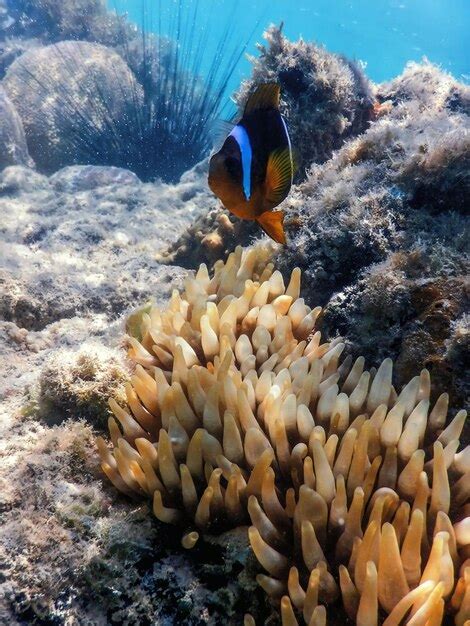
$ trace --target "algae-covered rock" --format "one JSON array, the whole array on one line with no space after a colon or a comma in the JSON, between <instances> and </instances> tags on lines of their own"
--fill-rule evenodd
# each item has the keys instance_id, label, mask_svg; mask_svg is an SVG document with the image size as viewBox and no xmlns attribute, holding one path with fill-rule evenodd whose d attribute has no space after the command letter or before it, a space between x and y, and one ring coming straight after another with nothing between
<instances>
[{"instance_id":1,"label":"algae-covered rock","mask_svg":"<svg viewBox=\"0 0 470 626\"><path fill-rule=\"evenodd\" d=\"M84 345L76 353L69 349L56 352L49 358L42 369L39 381L39 412L47 423L59 423L69 418L85 420L96 428L103 430L106 426L108 415L108 401L110 394L122 400L125 398L124 385L130 376L122 352L101 346L97 343Z\"/></svg>"},{"instance_id":2,"label":"algae-covered rock","mask_svg":"<svg viewBox=\"0 0 470 626\"><path fill-rule=\"evenodd\" d=\"M57 44L29 51L14 61L8 69L3 82L6 92L16 107L22 120L30 153L40 171L51 173L66 165L94 163L93 156L95 152L102 154L104 145L109 145L109 152L113 154L115 137L126 134L128 126L134 121L130 116L143 97L142 89L122 57L112 50L101 45L79 41L64 41ZM100 146L99 152L92 146Z\"/></svg>"},{"instance_id":3,"label":"algae-covered rock","mask_svg":"<svg viewBox=\"0 0 470 626\"><path fill-rule=\"evenodd\" d=\"M436 378L442 378L456 404L464 399L462 370L452 365L446 347L451 338L453 324L468 307L468 292L464 285L469 266L467 245L469 224L465 212L470 202L470 118L464 111L465 107L451 105L457 99L463 103L468 96L468 88L434 67L425 64L421 67L413 65L391 83L380 87L381 96L393 103L386 113L364 133L349 141L326 163L312 166L307 181L294 192L285 209L298 218L298 226L290 231L290 244L278 254L287 269L297 264L305 270L311 296L325 304L325 330L332 335L339 333L348 338L355 351L377 362L385 353L397 359L397 382L401 383L423 367L436 368ZM421 88L421 78L429 73L433 80Z\"/></svg>"},{"instance_id":4,"label":"algae-covered rock","mask_svg":"<svg viewBox=\"0 0 470 626\"><path fill-rule=\"evenodd\" d=\"M376 95L379 102L391 102L395 108L388 110L391 117L400 116L400 108L413 103L422 109L441 110L470 114L470 87L466 84L459 81L450 74L445 72L437 66L428 61L424 60L420 62L409 62L406 66L403 73L397 77L378 86Z\"/></svg>"},{"instance_id":5,"label":"algae-covered rock","mask_svg":"<svg viewBox=\"0 0 470 626\"><path fill-rule=\"evenodd\" d=\"M0 318L29 330L38 331L59 320L85 314L106 315L114 319L126 309L135 307L150 299L171 292L173 285L183 274L181 268L164 266L156 260L157 253L174 241L200 211L205 192L194 182L178 186L143 184L129 171L102 168L82 168L65 171L50 179L20 166L11 166L0 173L0 211L2 215L4 262L0 270L2 297L0 301Z\"/></svg>"},{"instance_id":6,"label":"algae-covered rock","mask_svg":"<svg viewBox=\"0 0 470 626\"><path fill-rule=\"evenodd\" d=\"M101 43L105 45L111 45L125 40L130 27L126 22L114 12L107 10L106 3L100 0L43 0L39 2L35 0L3 0L3 12L0 12L0 31L10 38L17 37L25 38L34 37L47 42L54 42L66 39L83 40Z\"/></svg>"},{"instance_id":7,"label":"algae-covered rock","mask_svg":"<svg viewBox=\"0 0 470 626\"><path fill-rule=\"evenodd\" d=\"M236 96L237 103L242 107L248 95L257 84L269 82L279 83L281 90L281 110L287 121L301 177L312 162L323 162L331 156L333 151L342 145L346 139L364 131L373 116L373 89L360 66L339 55L327 51L324 47L302 40L291 42L282 33L281 28L271 26L264 35L268 46L259 45L259 56L251 58L253 66L251 78L243 82L240 90Z\"/></svg>"},{"instance_id":8,"label":"algae-covered rock","mask_svg":"<svg viewBox=\"0 0 470 626\"><path fill-rule=\"evenodd\" d=\"M470 194L470 183L467 179L470 142L466 131L470 121L467 115L425 112L411 117L405 113L400 120L384 118L359 137L349 142L326 164L313 166L306 183L297 190L287 208L298 216L299 227L291 231L291 245L285 250L285 258L302 265L322 299L326 300L335 291L359 277L361 271L372 263L383 261L389 253L423 245L428 246L433 261L425 271L442 271L464 262L462 233L465 223L460 214ZM444 245L445 249L432 248L432 244Z\"/></svg>"}]
</instances>

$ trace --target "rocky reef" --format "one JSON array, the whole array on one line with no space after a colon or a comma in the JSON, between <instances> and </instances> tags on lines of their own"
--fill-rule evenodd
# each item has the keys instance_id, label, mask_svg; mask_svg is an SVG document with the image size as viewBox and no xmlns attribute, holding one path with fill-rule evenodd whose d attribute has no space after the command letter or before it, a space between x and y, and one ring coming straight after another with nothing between
<instances>
[{"instance_id":1,"label":"rocky reef","mask_svg":"<svg viewBox=\"0 0 470 626\"><path fill-rule=\"evenodd\" d=\"M341 592L343 608L327 624L342 623L359 610L366 626L379 602L378 624L393 606L383 594L383 560L368 566L366 551L355 547L361 566L324 571L315 539L325 528L320 518L312 529L302 517L313 491L330 500L332 484L324 456L337 474L354 440L370 437L370 467L364 467L365 491L376 470L379 489L397 490L384 515L383 552L405 538L406 513L414 533L421 522L417 508L440 521L431 526L420 574L440 555L447 567L444 580L425 579L419 593L437 585L427 608L438 625L445 595L447 620L463 623L468 576L453 560L456 589L449 597L450 559L468 559L468 530L460 524L469 485L459 477L468 466L468 431L460 415L445 434L442 418L449 402L450 419L469 397L465 368L468 349L468 208L470 199L470 89L428 62L412 63L393 81L375 86L359 66L310 42L289 42L278 28L270 28L253 64L253 73L235 95L240 107L252 86L262 80L279 80L283 94L282 106L299 153L297 183L284 205L289 242L285 248L269 246L255 224L238 220L224 211L206 187L207 159L179 177L180 159L169 183L142 183L135 159L111 168L98 161L79 164L65 141L72 122L42 101L47 97L87 114L72 121L76 136L99 137L110 118L121 124L128 109L122 103L153 88L147 73L155 59L136 31L97 0L34 3L0 0L0 164L0 268L1 438L0 622L7 624L241 624L295 624L294 619L324 624L323 600ZM162 458L181 455L187 442L178 422L189 413L177 386L184 390L187 360L196 357L212 377L228 365L217 359L214 336L226 354L233 350L249 386L253 365L265 383L281 362L289 372L276 381L300 394L305 358L322 362L320 405L311 406L314 437L301 436L312 423L303 408L294 425L286 402L287 429L240 437L242 446L226 449L213 396L201 421L207 432L196 507L186 509L182 492L148 502L149 480L171 481L176 472L152 473L128 428L153 415L145 369L161 368L161 390L171 385L181 414L167 423L170 445L162 444ZM270 286L255 297L264 330L254 333L255 315L244 321L252 348L233 331L234 301L244 296L231 273L188 322L182 301L200 302L202 292L189 279L183 299L173 293L205 261L197 279L205 286L222 274L222 260L233 265L236 245L247 246L263 237L249 278ZM329 564L336 564L332 541L343 530L342 549L354 555L354 532L365 493L334 475L334 499L328 502L333 526L342 513L348 528L328 528L328 541L319 543ZM421 470L421 497L428 480L431 511L407 494L403 444L396 440L401 405L396 396L408 400L401 428L423 427L423 402L429 402L429 421L408 472ZM267 458L272 447L281 509L261 490L237 501L235 484L255 471L240 456ZM380 412L366 428L352 407L371 380L383 381L388 419L379 425ZM295 318L294 340L301 345L311 330L321 329L303 357L272 364L286 336L275 335L277 316ZM95 84L112 85L114 70L129 88L110 113L89 104ZM219 407L236 411L226 422L236 444L237 412L229 382L219 393ZM92 64L77 83L69 71L85 53ZM108 397L124 429L111 419L114 446L107 447ZM221 496L240 528L216 515ZM257 417L262 393L277 395L252 382ZM284 309L294 294L304 300L289 317ZM452 505L439 508L448 495L443 467L449 470ZM365 511L363 545L374 539ZM294 271L292 294L277 292ZM28 80L40 70L44 85L32 89ZM156 428L149 437L144 425L137 439L157 441ZM228 326L215 330L214 306ZM119 493L103 474L100 461L123 492ZM178 520L184 511L184 531L165 522ZM186 494L194 495L188 474L183 470ZM183 337L177 348L164 337L168 334ZM277 535L284 519L289 545ZM104 145L114 159L119 150L112 142ZM129 335L133 361L124 358ZM297 521L288 516L300 502L303 493ZM401 562L408 582L410 558ZM219 453L230 461L217 468ZM229 379L239 382L231 362ZM171 314L158 318L168 302ZM346 394L350 413L345 430ZM305 279L297 286L298 266ZM100 436L101 459L94 441ZM340 497L346 487L347 507Z\"/></svg>"},{"instance_id":2,"label":"rocky reef","mask_svg":"<svg viewBox=\"0 0 470 626\"><path fill-rule=\"evenodd\" d=\"M348 337L353 347L375 361L389 354L397 359L397 381L403 384L418 365L429 367L449 390L455 402L462 401L469 395L451 347L459 334L458 343L466 342L464 314L468 307L468 288L465 277L468 273L468 220L464 212L470 197L470 150L468 106L469 89L433 66L414 64L405 69L403 76L378 89L378 97L388 103L390 111L357 138L347 143L325 165L313 167L305 184L298 189L298 196L293 198L292 210L298 217L300 225L291 235L292 248L283 257L283 264L297 263L305 270L311 287L325 307L325 328L328 334L338 332Z\"/></svg>"},{"instance_id":3,"label":"rocky reef","mask_svg":"<svg viewBox=\"0 0 470 626\"><path fill-rule=\"evenodd\" d=\"M264 35L267 45L258 45L259 56L250 58L253 66L251 78L243 82L236 96L237 103L241 108L254 85L267 82L279 83L281 90L281 111L288 123L292 142L295 147L296 162L300 179L312 162L321 163L330 158L334 150L340 147L346 139L366 130L368 123L374 116L374 91L361 66L339 55L333 54L321 46L301 40L292 43L282 34L282 28L271 26Z\"/></svg>"},{"instance_id":4,"label":"rocky reef","mask_svg":"<svg viewBox=\"0 0 470 626\"><path fill-rule=\"evenodd\" d=\"M469 88L429 63L410 64L401 75L389 83L374 87L377 119L356 137L350 138L324 163L312 163L304 182L297 186L283 205L289 241L287 247L278 251L277 262L285 273L297 265L305 272L308 288L303 294L308 302L324 306L323 328L327 336L344 335L354 355L363 354L376 365L388 355L395 359L397 381L402 385L420 368L425 366L436 372L436 392L448 388L455 402L464 402L469 396L468 382L463 374L461 357L468 347L468 249L469 227L466 212L470 199L469 161L470 157ZM211 213L203 214L167 252L166 259L188 267L195 267L202 261L210 263L229 252L235 242L248 243L260 234L255 224L240 221L215 208Z\"/></svg>"}]
</instances>

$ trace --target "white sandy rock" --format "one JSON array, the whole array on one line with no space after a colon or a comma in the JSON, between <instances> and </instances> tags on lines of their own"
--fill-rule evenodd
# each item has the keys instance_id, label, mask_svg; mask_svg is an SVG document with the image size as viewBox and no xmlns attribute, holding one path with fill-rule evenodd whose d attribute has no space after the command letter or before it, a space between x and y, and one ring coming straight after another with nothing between
<instances>
[{"instance_id":1,"label":"white sandy rock","mask_svg":"<svg viewBox=\"0 0 470 626\"><path fill-rule=\"evenodd\" d=\"M56 191L72 193L80 191L87 191L101 187L111 185L131 185L139 184L140 180L133 172L119 167L108 166L76 165L63 168L50 177L50 182Z\"/></svg>"},{"instance_id":2,"label":"white sandy rock","mask_svg":"<svg viewBox=\"0 0 470 626\"><path fill-rule=\"evenodd\" d=\"M32 161L29 155L22 122L14 106L6 94L2 86L0 84L0 170L10 165L32 165Z\"/></svg>"},{"instance_id":3,"label":"white sandy rock","mask_svg":"<svg viewBox=\"0 0 470 626\"><path fill-rule=\"evenodd\" d=\"M124 311L151 297L163 298L170 290L175 280L183 274L179 268L163 266L156 261L157 253L181 234L198 212L204 198L204 188L194 180L178 186L143 184L130 172L113 168L68 168L48 179L23 168L6 168L0 177L0 212L2 216L2 236L5 259L1 271L3 297L0 306L0 317L29 330L40 330L52 322L84 313L104 313L115 318Z\"/></svg>"}]
</instances>

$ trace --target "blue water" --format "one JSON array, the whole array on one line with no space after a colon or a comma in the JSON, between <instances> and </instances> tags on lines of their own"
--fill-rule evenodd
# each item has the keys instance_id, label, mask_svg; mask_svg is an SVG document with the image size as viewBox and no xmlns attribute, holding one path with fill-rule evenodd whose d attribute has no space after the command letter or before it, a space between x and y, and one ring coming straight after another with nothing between
<instances>
[{"instance_id":1,"label":"blue water","mask_svg":"<svg viewBox=\"0 0 470 626\"><path fill-rule=\"evenodd\" d=\"M245 41L254 29L246 52L256 54L255 43L262 41L263 30L268 24L284 22L284 31L289 38L296 39L301 36L306 40L313 40L324 45L329 49L365 63L367 75L378 83L398 75L409 60L421 60L424 56L460 79L468 81L470 77L470 0L237 0L235 15L232 20L234 38ZM207 42L205 59L209 59L216 46L216 33L226 24L234 4L233 0L199 0L200 10L197 29L202 30L207 20L212 30ZM132 21L142 25L142 0L108 0L109 6L127 14ZM242 78L249 75L250 65L244 57L238 65L229 87L236 88ZM178 0L160 0L163 32L168 26L168 20ZM159 4L159 0L145 0L154 16ZM196 0L182 0L186 6L193 7Z\"/></svg>"}]
</instances>

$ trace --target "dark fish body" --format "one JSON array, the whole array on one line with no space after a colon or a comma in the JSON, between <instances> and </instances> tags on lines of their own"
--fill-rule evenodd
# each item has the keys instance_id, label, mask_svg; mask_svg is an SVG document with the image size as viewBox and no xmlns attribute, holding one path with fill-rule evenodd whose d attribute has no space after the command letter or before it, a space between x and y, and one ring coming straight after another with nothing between
<instances>
[{"instance_id":1,"label":"dark fish body","mask_svg":"<svg viewBox=\"0 0 470 626\"><path fill-rule=\"evenodd\" d=\"M249 98L242 118L227 137L220 151L211 157L209 171L209 186L220 199L226 208L239 218L252 220L256 220L269 236L279 243L285 243L285 236L283 228L283 212L272 210L286 198L291 187L294 170L291 145L285 121L279 111L279 86L275 84L260 85Z\"/></svg>"}]
</instances>

